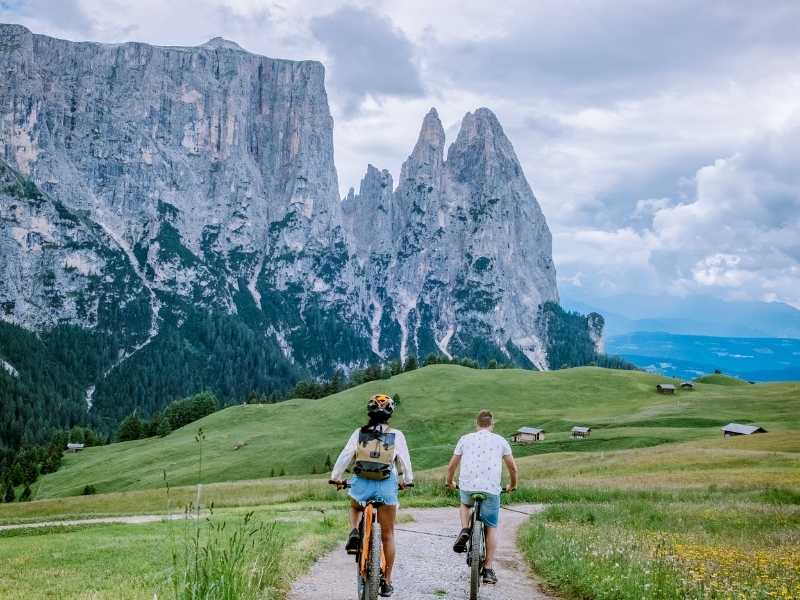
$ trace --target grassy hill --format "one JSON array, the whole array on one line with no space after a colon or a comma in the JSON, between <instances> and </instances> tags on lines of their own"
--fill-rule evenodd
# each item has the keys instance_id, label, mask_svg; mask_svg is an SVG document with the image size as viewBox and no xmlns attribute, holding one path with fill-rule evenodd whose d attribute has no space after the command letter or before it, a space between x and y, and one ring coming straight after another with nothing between
<instances>
[{"instance_id":1,"label":"grassy hill","mask_svg":"<svg viewBox=\"0 0 800 600\"><path fill-rule=\"evenodd\" d=\"M709 374L698 377L695 381L701 383L732 386L741 385L749 385L746 381L738 378L718 373L713 374Z\"/></svg>"},{"instance_id":2,"label":"grassy hill","mask_svg":"<svg viewBox=\"0 0 800 600\"><path fill-rule=\"evenodd\" d=\"M719 426L732 420L757 422L771 431L800 430L800 384L775 384L728 386L698 383L696 390L667 397L655 393L655 384L664 377L640 372L618 371L587 367L541 373L519 370L476 370L450 365L434 365L385 380L372 382L320 400L293 400L279 404L238 406L225 409L167 436L88 449L77 455L67 456L62 470L42 478L35 492L37 499L79 494L85 485L92 484L101 493L162 487L165 470L172 486L197 482L199 447L194 437L199 426L204 430L202 482L214 482L259 479L283 472L292 477L323 473L327 456L333 461L353 428L363 423L366 399L374 392L399 393L401 402L393 423L407 434L416 470L438 467L447 461L458 436L471 430L475 413L485 407L495 411L498 432L507 436L523 425L543 426L548 433L545 442L515 449L517 456L563 453L580 453L652 447L672 442L716 440L720 435ZM568 430L575 424L594 426L593 436L587 440L570 440Z\"/></svg>"}]
</instances>

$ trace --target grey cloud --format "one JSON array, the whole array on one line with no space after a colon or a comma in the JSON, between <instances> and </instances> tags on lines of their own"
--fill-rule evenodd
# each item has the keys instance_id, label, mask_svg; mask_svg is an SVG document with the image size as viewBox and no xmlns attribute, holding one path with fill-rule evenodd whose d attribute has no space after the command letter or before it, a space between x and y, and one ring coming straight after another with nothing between
<instances>
[{"instance_id":1,"label":"grey cloud","mask_svg":"<svg viewBox=\"0 0 800 600\"><path fill-rule=\"evenodd\" d=\"M432 58L431 68L453 84L478 93L491 93L500 87L522 93L569 98L588 103L608 102L652 93L653 89L663 89L670 81L701 78L764 66L777 55L774 50L799 52L800 42L795 26L800 19L800 4L788 1L771 3L770 10L755 10L751 2L701 3L691 1L665 2L658 0L594 3L550 0L530 5L530 10L522 11L504 34L478 40L463 40L441 43L433 36L428 39L428 53Z\"/></svg>"},{"instance_id":2,"label":"grey cloud","mask_svg":"<svg viewBox=\"0 0 800 600\"><path fill-rule=\"evenodd\" d=\"M0 8L17 13L21 16L33 18L65 31L70 31L80 34L89 34L93 28L93 23L90 17L83 9L78 0L23 0L19 2L0 3Z\"/></svg>"},{"instance_id":3,"label":"grey cloud","mask_svg":"<svg viewBox=\"0 0 800 600\"><path fill-rule=\"evenodd\" d=\"M405 34L394 26L391 20L371 10L352 6L344 6L327 15L311 18L310 25L312 33L324 46L329 56L330 82L346 114L353 114L367 95L416 97L425 94L418 69L414 61L414 47Z\"/></svg>"}]
</instances>

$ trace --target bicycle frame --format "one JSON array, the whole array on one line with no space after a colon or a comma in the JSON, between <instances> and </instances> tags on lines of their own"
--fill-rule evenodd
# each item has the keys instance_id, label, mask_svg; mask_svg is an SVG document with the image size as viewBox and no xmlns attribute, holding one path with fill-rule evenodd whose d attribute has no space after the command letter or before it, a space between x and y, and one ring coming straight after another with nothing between
<instances>
[{"instance_id":1,"label":"bicycle frame","mask_svg":"<svg viewBox=\"0 0 800 600\"><path fill-rule=\"evenodd\" d=\"M362 578L366 580L369 563L370 548L372 529L374 523L377 519L377 508L373 502L368 502L366 505L362 514L360 526L361 536L361 551L356 559L359 564L359 572ZM382 545L380 555L380 567L382 574L385 569L385 557Z\"/></svg>"}]
</instances>

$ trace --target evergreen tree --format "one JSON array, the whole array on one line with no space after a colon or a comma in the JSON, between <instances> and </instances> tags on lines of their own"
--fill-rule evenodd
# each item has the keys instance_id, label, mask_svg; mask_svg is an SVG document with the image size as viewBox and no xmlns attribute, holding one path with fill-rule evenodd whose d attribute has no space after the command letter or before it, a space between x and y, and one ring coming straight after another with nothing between
<instances>
[{"instance_id":1,"label":"evergreen tree","mask_svg":"<svg viewBox=\"0 0 800 600\"><path fill-rule=\"evenodd\" d=\"M394 401L395 406L397 407L399 406L401 401L399 393L394 393L392 397Z\"/></svg>"},{"instance_id":2,"label":"evergreen tree","mask_svg":"<svg viewBox=\"0 0 800 600\"><path fill-rule=\"evenodd\" d=\"M285 470L282 466L279 475L280 477L284 477L286 474Z\"/></svg>"},{"instance_id":3,"label":"evergreen tree","mask_svg":"<svg viewBox=\"0 0 800 600\"><path fill-rule=\"evenodd\" d=\"M122 442L140 439L142 435L142 425L140 420L136 414L134 413L125 418L120 425L117 434L118 439Z\"/></svg>"},{"instance_id":4,"label":"evergreen tree","mask_svg":"<svg viewBox=\"0 0 800 600\"><path fill-rule=\"evenodd\" d=\"M25 481L24 487L19 499L22 502L26 502L31 500L32 492L29 483Z\"/></svg>"},{"instance_id":5,"label":"evergreen tree","mask_svg":"<svg viewBox=\"0 0 800 600\"><path fill-rule=\"evenodd\" d=\"M330 454L328 454L325 461L324 466L326 471L329 472L332 470L333 465Z\"/></svg>"},{"instance_id":6,"label":"evergreen tree","mask_svg":"<svg viewBox=\"0 0 800 600\"><path fill-rule=\"evenodd\" d=\"M498 368L498 364L496 360L497 359L490 359L487 364L487 368L490 369L496 369Z\"/></svg>"},{"instance_id":7,"label":"evergreen tree","mask_svg":"<svg viewBox=\"0 0 800 600\"><path fill-rule=\"evenodd\" d=\"M166 417L160 420L156 433L160 437L164 437L170 434L172 430L169 421Z\"/></svg>"},{"instance_id":8,"label":"evergreen tree","mask_svg":"<svg viewBox=\"0 0 800 600\"><path fill-rule=\"evenodd\" d=\"M440 358L437 354L433 353L430 353L425 359L425 366L437 364L441 363L440 362Z\"/></svg>"},{"instance_id":9,"label":"evergreen tree","mask_svg":"<svg viewBox=\"0 0 800 600\"><path fill-rule=\"evenodd\" d=\"M11 481L6 481L5 483L4 502L9 503L14 502L16 498L14 487L10 482Z\"/></svg>"},{"instance_id":10,"label":"evergreen tree","mask_svg":"<svg viewBox=\"0 0 800 600\"><path fill-rule=\"evenodd\" d=\"M409 355L405 362L404 367L404 371L407 372L412 371L417 369L418 367L416 356L412 355Z\"/></svg>"},{"instance_id":11,"label":"evergreen tree","mask_svg":"<svg viewBox=\"0 0 800 600\"><path fill-rule=\"evenodd\" d=\"M392 375L399 375L403 370L402 362L398 359L396 359L391 361L390 366L390 370Z\"/></svg>"}]
</instances>

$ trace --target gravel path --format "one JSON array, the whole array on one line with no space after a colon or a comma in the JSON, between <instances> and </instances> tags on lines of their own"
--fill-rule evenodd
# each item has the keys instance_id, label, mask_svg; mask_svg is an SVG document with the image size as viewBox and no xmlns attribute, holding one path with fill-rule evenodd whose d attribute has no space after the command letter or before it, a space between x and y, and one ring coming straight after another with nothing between
<instances>
[{"instance_id":1,"label":"gravel path","mask_svg":"<svg viewBox=\"0 0 800 600\"><path fill-rule=\"evenodd\" d=\"M441 537L401 531L396 532L398 555L394 576L395 593L393 597L398 600L463 600L468 598L469 574L464 555L452 552L452 545L460 526L456 509L452 508L402 510L402 514L411 514L416 521L397 525L398 529L419 531L449 536ZM551 600L529 576L528 566L515 545L518 528L528 519L526 515L502 510L500 525L500 542L494 567L499 581L495 586L481 586L480 600ZM345 553L343 545L317 562L308 574L297 581L289 595L289 600L356 600L354 559ZM542 510L542 505L514 505L514 509L530 513Z\"/></svg>"},{"instance_id":2,"label":"gravel path","mask_svg":"<svg viewBox=\"0 0 800 600\"><path fill-rule=\"evenodd\" d=\"M0 525L0 531L5 530L48 527L67 526L94 524L114 524L118 523L127 524L142 524L162 521L183 519L186 516L182 513L179 514L165 515L142 515L90 518L84 519L45 521L4 525Z\"/></svg>"}]
</instances>

